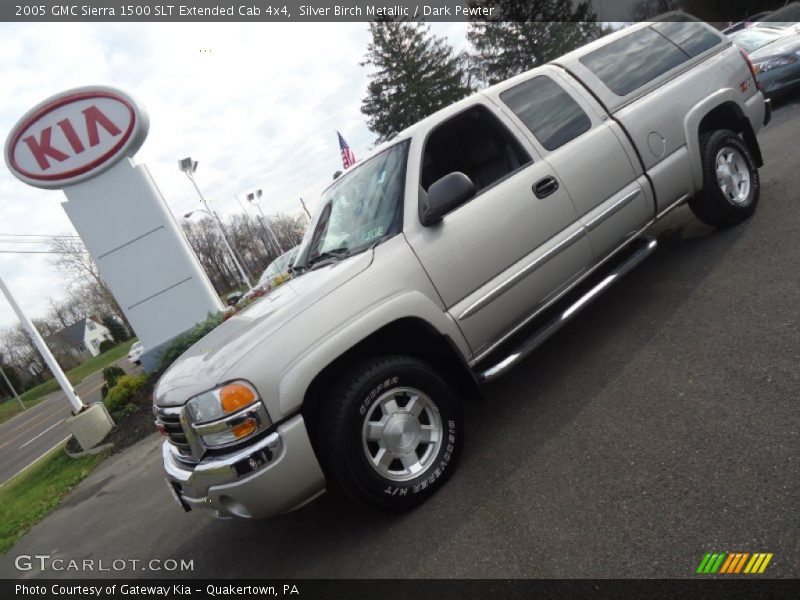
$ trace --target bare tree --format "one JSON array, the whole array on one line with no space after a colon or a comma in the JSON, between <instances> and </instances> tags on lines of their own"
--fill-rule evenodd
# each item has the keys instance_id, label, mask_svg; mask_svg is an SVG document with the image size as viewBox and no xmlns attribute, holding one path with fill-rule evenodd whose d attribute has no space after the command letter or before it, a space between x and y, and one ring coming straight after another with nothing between
<instances>
[{"instance_id":1,"label":"bare tree","mask_svg":"<svg viewBox=\"0 0 800 600\"><path fill-rule=\"evenodd\" d=\"M121 308L103 279L96 264L83 245L81 241L75 238L63 238L54 238L50 243L50 249L57 254L53 262L57 269L71 276L70 286L79 286L85 291L90 290L98 302L106 306L108 310L124 323L128 330L132 331L130 324Z\"/></svg>"},{"instance_id":2,"label":"bare tree","mask_svg":"<svg viewBox=\"0 0 800 600\"><path fill-rule=\"evenodd\" d=\"M182 226L185 235L218 294L222 294L239 287L240 282L234 266L222 242L218 224L209 217L191 222L183 221ZM246 215L236 215L223 224L225 235L245 268L256 280L264 270L278 255L271 238L263 225ZM281 246L285 251L299 244L302 239L307 223L306 217L281 214L271 217L270 224Z\"/></svg>"},{"instance_id":3,"label":"bare tree","mask_svg":"<svg viewBox=\"0 0 800 600\"><path fill-rule=\"evenodd\" d=\"M307 226L308 221L305 215L291 215L281 214L271 218L272 227L283 249L287 250L297 245L301 242Z\"/></svg>"},{"instance_id":4,"label":"bare tree","mask_svg":"<svg viewBox=\"0 0 800 600\"><path fill-rule=\"evenodd\" d=\"M220 235L218 225L211 218L204 218L194 221L182 221L182 227L188 241L218 294L222 294L239 286L239 280L235 268L228 255Z\"/></svg>"},{"instance_id":5,"label":"bare tree","mask_svg":"<svg viewBox=\"0 0 800 600\"><path fill-rule=\"evenodd\" d=\"M29 372L29 367L33 365L36 375L31 374L36 381L42 381L46 378L48 370L30 336L20 325L16 327L0 330L0 352L4 357L6 364L12 365L25 372Z\"/></svg>"},{"instance_id":6,"label":"bare tree","mask_svg":"<svg viewBox=\"0 0 800 600\"><path fill-rule=\"evenodd\" d=\"M229 240L241 256L246 268L257 278L266 267L276 256L276 252L262 225L245 215L235 215L226 225L226 234Z\"/></svg>"}]
</instances>

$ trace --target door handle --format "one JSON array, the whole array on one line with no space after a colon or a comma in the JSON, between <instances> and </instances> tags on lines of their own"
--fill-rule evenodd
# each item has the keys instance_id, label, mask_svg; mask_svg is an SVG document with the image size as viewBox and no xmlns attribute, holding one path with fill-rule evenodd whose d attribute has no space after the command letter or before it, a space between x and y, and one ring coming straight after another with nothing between
<instances>
[{"instance_id":1,"label":"door handle","mask_svg":"<svg viewBox=\"0 0 800 600\"><path fill-rule=\"evenodd\" d=\"M544 198L554 193L558 189L559 185L555 177L547 176L534 184L533 191L537 198Z\"/></svg>"}]
</instances>

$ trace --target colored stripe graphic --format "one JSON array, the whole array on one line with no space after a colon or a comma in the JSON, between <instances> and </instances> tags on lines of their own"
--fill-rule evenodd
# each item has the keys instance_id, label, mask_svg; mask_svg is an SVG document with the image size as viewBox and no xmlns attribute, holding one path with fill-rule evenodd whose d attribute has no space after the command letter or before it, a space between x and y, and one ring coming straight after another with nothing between
<instances>
[{"instance_id":1,"label":"colored stripe graphic","mask_svg":"<svg viewBox=\"0 0 800 600\"><path fill-rule=\"evenodd\" d=\"M740 559L737 563L735 571L731 571L738 574L742 569L746 560L749 556L749 553L742 553Z\"/></svg>"},{"instance_id":2,"label":"colored stripe graphic","mask_svg":"<svg viewBox=\"0 0 800 600\"><path fill-rule=\"evenodd\" d=\"M741 557L741 553L731 553L729 561L727 561L724 567L720 572L722 574L728 574L734 572L739 561Z\"/></svg>"},{"instance_id":3,"label":"colored stripe graphic","mask_svg":"<svg viewBox=\"0 0 800 600\"><path fill-rule=\"evenodd\" d=\"M774 555L771 553L759 553L733 552L731 553L706 553L696 571L699 574L759 574L763 573Z\"/></svg>"},{"instance_id":4,"label":"colored stripe graphic","mask_svg":"<svg viewBox=\"0 0 800 600\"><path fill-rule=\"evenodd\" d=\"M716 573L717 571L720 567L726 555L726 553L719 553L718 557L714 564L711 566L710 573Z\"/></svg>"},{"instance_id":5,"label":"colored stripe graphic","mask_svg":"<svg viewBox=\"0 0 800 600\"><path fill-rule=\"evenodd\" d=\"M720 573L727 573L736 555L734 553L730 553L732 554L729 554L727 559L723 565L721 571L720 569Z\"/></svg>"},{"instance_id":6,"label":"colored stripe graphic","mask_svg":"<svg viewBox=\"0 0 800 600\"><path fill-rule=\"evenodd\" d=\"M706 553L696 572L705 574L712 573L716 573L727 553Z\"/></svg>"},{"instance_id":7,"label":"colored stripe graphic","mask_svg":"<svg viewBox=\"0 0 800 600\"><path fill-rule=\"evenodd\" d=\"M759 568L764 556L764 554L754 553L751 558L744 570L745 574L753 573L757 572L758 567Z\"/></svg>"},{"instance_id":8,"label":"colored stripe graphic","mask_svg":"<svg viewBox=\"0 0 800 600\"><path fill-rule=\"evenodd\" d=\"M730 574L738 572L742 565L746 554L740 553L731 553L731 560L726 564L726 568L719 572L721 573Z\"/></svg>"},{"instance_id":9,"label":"colored stripe graphic","mask_svg":"<svg viewBox=\"0 0 800 600\"><path fill-rule=\"evenodd\" d=\"M758 571L759 574L764 572L764 571L771 560L773 556L773 553L767 553Z\"/></svg>"},{"instance_id":10,"label":"colored stripe graphic","mask_svg":"<svg viewBox=\"0 0 800 600\"><path fill-rule=\"evenodd\" d=\"M698 574L707 572L705 570L705 569L710 559L711 555L710 553L706 553L703 559L698 567L696 571Z\"/></svg>"}]
</instances>

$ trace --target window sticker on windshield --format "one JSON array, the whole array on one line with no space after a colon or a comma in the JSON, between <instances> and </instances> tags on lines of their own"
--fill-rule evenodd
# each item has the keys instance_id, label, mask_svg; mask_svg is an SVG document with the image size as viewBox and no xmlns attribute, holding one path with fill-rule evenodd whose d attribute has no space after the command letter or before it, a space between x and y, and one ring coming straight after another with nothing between
<instances>
[{"instance_id":1,"label":"window sticker on windshield","mask_svg":"<svg viewBox=\"0 0 800 600\"><path fill-rule=\"evenodd\" d=\"M366 242L370 241L379 237L384 233L384 229L381 227L376 227L366 233L364 240Z\"/></svg>"},{"instance_id":2,"label":"window sticker on windshield","mask_svg":"<svg viewBox=\"0 0 800 600\"><path fill-rule=\"evenodd\" d=\"M385 169L381 171L378 179L378 183L381 184L384 182L386 175L386 171Z\"/></svg>"}]
</instances>

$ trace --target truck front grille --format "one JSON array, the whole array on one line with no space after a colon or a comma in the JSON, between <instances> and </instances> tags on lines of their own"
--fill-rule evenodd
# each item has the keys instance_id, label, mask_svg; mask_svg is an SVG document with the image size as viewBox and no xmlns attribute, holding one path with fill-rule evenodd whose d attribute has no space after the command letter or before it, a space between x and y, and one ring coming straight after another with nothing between
<instances>
[{"instance_id":1,"label":"truck front grille","mask_svg":"<svg viewBox=\"0 0 800 600\"><path fill-rule=\"evenodd\" d=\"M161 426L166 434L168 441L179 450L182 455L191 456L191 448L188 442L184 431L180 422L180 409L165 410L157 407L155 411L157 425Z\"/></svg>"}]
</instances>

